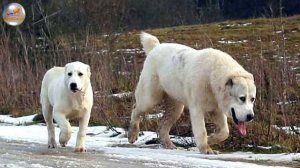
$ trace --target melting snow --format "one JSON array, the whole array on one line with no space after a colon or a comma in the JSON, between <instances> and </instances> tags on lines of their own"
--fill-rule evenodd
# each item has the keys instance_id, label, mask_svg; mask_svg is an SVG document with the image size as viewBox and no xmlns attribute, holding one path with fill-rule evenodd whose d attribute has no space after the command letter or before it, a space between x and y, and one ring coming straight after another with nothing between
<instances>
[{"instance_id":1,"label":"melting snow","mask_svg":"<svg viewBox=\"0 0 300 168\"><path fill-rule=\"evenodd\" d=\"M293 100L293 101L279 102L275 104L279 105L285 105L294 104L298 101Z\"/></svg>"},{"instance_id":2,"label":"melting snow","mask_svg":"<svg viewBox=\"0 0 300 168\"><path fill-rule=\"evenodd\" d=\"M300 159L300 153L290 154L254 154L250 152L242 152L228 153L216 155L208 155L200 154L197 149L188 151L184 149L170 150L159 148L154 149L144 148L138 148L154 138L157 138L157 134L153 132L143 132L143 135L139 137L137 142L129 148L131 146L128 143L125 130L121 128L116 128L117 131L111 130L104 126L97 126L93 127L88 127L87 132L86 145L89 150L93 149L94 150L104 151L105 155L113 159L125 158L153 162L146 166L158 167L163 164L172 167L199 167L199 165L202 167L234 168L243 167L247 168L264 167L268 167L251 163L239 162L238 160L259 160L279 162L288 162ZM25 126L18 126L14 125L8 126L0 126L0 137L5 139L31 142L45 144L45 148L47 145L47 129L45 125L41 124ZM30 116L19 118L12 118L8 116L1 116L2 122L16 123L17 124L30 122L34 116ZM72 136L68 145L74 147L76 142L76 138L78 127L72 127ZM56 140L58 140L59 132L59 128L55 127ZM219 159L224 159L235 160L233 161L225 161ZM128 145L128 147L119 147L123 144ZM31 165L34 167L38 167L38 165ZM117 135L116 131L121 133ZM175 137L173 140L178 141Z\"/></svg>"},{"instance_id":3,"label":"melting snow","mask_svg":"<svg viewBox=\"0 0 300 168\"><path fill-rule=\"evenodd\" d=\"M125 92L123 93L119 93L110 95L109 97L116 97L120 98L129 97L134 93L130 92Z\"/></svg>"},{"instance_id":4,"label":"melting snow","mask_svg":"<svg viewBox=\"0 0 300 168\"><path fill-rule=\"evenodd\" d=\"M230 40L224 41L226 40L222 40L218 41L219 43L224 44L239 44L248 42L248 40L240 40L236 41Z\"/></svg>"},{"instance_id":5,"label":"melting snow","mask_svg":"<svg viewBox=\"0 0 300 168\"><path fill-rule=\"evenodd\" d=\"M296 133L300 134L300 127L292 126L286 126L282 127L275 125L273 125L273 128L280 130L286 131L284 132L287 134L298 134Z\"/></svg>"},{"instance_id":6,"label":"melting snow","mask_svg":"<svg viewBox=\"0 0 300 168\"><path fill-rule=\"evenodd\" d=\"M164 113L162 112L159 113L151 114L146 115L145 118L148 119L153 119L162 118Z\"/></svg>"},{"instance_id":7,"label":"melting snow","mask_svg":"<svg viewBox=\"0 0 300 168\"><path fill-rule=\"evenodd\" d=\"M115 51L129 54L141 53L144 53L144 51L140 49L136 48L137 49L118 49Z\"/></svg>"},{"instance_id":8,"label":"melting snow","mask_svg":"<svg viewBox=\"0 0 300 168\"><path fill-rule=\"evenodd\" d=\"M25 116L23 117L15 118L11 117L8 115L0 115L0 123L5 123L17 125L24 125L33 123L33 119L36 115Z\"/></svg>"}]
</instances>

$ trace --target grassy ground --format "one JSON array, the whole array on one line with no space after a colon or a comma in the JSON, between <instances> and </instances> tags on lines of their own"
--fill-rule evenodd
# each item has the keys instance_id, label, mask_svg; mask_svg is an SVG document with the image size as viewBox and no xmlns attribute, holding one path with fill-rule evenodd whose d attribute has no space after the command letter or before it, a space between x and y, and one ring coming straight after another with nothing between
<instances>
[{"instance_id":1,"label":"grassy ground","mask_svg":"<svg viewBox=\"0 0 300 168\"><path fill-rule=\"evenodd\" d=\"M250 72L254 74L257 90L257 99L255 107L256 118L254 122L250 123L247 137L240 137L230 119L231 135L223 144L216 146L223 150L232 150L241 149L261 152L259 148L247 148L248 143L254 146L274 146L270 152L293 151L300 151L299 132L294 131L293 135L288 135L282 131L274 129L272 125L287 126L300 126L299 110L300 112L300 89L300 15L288 18L264 19L254 19L216 23L201 25L183 26L149 30L143 30L157 36L161 42L172 42L181 43L199 49L210 47L222 50L230 54ZM40 113L39 96L40 82L46 70L54 65L61 66L70 61L79 60L91 65L92 73L92 83L95 93L95 101L91 119L91 125L102 125L107 124L113 126L127 127L130 119L131 108L134 102L132 95L121 98L109 96L114 93L134 91L145 56L141 51L141 47L138 36L141 31L135 31L119 34L110 34L106 35L97 33L85 32L78 34L70 33L52 37L39 37L18 31L9 31L2 29L0 48L0 57L2 74L0 74L0 113L8 113L16 116L33 113ZM191 136L191 132L188 113L186 112L173 129L172 134ZM156 131L158 119L144 121L141 129ZM164 107L159 106L153 111L158 111ZM214 127L208 124L209 130L213 131Z\"/></svg>"}]
</instances>

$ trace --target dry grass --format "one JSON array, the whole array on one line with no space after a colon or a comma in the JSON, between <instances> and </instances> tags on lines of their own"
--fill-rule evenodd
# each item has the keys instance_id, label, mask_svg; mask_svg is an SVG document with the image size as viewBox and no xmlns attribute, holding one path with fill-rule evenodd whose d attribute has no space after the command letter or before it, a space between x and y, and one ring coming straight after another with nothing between
<instances>
[{"instance_id":1,"label":"dry grass","mask_svg":"<svg viewBox=\"0 0 300 168\"><path fill-rule=\"evenodd\" d=\"M1 66L0 83L0 113L5 114L9 113L16 116L34 113L40 113L39 94L41 79L46 70L53 66L62 66L68 62L78 60L91 65L92 73L92 85L95 92L94 106L91 121L92 125L102 125L106 124L123 127L128 126L133 100L132 96L121 98L109 96L116 93L133 91L137 82L144 58L144 54L133 50L129 51L120 49L141 49L138 37L139 31L133 31L128 33L103 35L86 32L79 35L70 33L57 36L51 39L44 37L39 37L13 30L8 30L2 24L0 44L0 62ZM288 126L300 126L300 119L299 115L300 107L299 103L300 99L300 16L296 16L282 19L257 19L189 26L184 26L150 30L144 30L157 36L163 42L175 42L185 44L199 49L209 47L217 48L227 52L240 62L246 69L254 74L257 87L256 118L249 126L249 136L240 138L231 123L232 135L219 148L233 149L238 148L247 149L245 144L262 145L273 145L278 144L286 148L280 148L289 151L300 151L299 134L289 135L274 129L271 125ZM172 131L172 134L191 135L188 113L186 112ZM142 129L155 131L158 119L143 122Z\"/></svg>"}]
</instances>

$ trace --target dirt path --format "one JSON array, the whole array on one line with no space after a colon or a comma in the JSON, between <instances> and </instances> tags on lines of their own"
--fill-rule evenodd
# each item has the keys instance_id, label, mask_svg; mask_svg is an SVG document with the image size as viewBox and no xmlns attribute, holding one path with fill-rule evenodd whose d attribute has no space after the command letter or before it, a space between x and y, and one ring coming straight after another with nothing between
<instances>
[{"instance_id":1,"label":"dirt path","mask_svg":"<svg viewBox=\"0 0 300 168\"><path fill-rule=\"evenodd\" d=\"M74 168L115 168L119 167L123 168L154 167L150 165L155 165L155 163L147 162L142 162L144 161L109 157L100 151L90 151L84 154L74 153L72 148L66 148L48 149L43 145L34 143L30 143L15 141L9 141L0 139L0 167L17 168L21 167L24 168ZM159 167L169 167L172 165L161 165L160 163Z\"/></svg>"},{"instance_id":2,"label":"dirt path","mask_svg":"<svg viewBox=\"0 0 300 168\"><path fill-rule=\"evenodd\" d=\"M48 149L45 144L32 143L20 141L8 140L0 138L0 168L4 167L11 168L82 168L80 167L89 168L132 168L149 167L172 168L180 167L187 168L194 168L195 166L193 166L185 164L180 165L176 165L176 163L150 160L130 159L126 157L118 156L113 154L108 151L105 152L100 150L94 151L89 151L83 154L79 153L74 153L73 148L69 147L63 148L59 147L55 149ZM256 161L233 159L222 159L224 160L234 162L241 162L254 163L260 165L277 166L296 167L300 167L300 162L273 162L268 160L264 161L254 160ZM121 147L125 147L129 148L135 146L118 146ZM201 166L200 164L195 167L200 168ZM209 166L205 165L203 167L211 167ZM206 158L210 160L215 160L213 159Z\"/></svg>"}]
</instances>

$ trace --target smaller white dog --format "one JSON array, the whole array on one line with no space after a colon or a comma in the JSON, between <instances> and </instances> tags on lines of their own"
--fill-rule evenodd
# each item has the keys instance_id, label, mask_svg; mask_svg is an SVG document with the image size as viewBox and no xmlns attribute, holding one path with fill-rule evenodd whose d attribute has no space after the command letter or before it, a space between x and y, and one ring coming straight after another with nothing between
<instances>
[{"instance_id":1,"label":"smaller white dog","mask_svg":"<svg viewBox=\"0 0 300 168\"><path fill-rule=\"evenodd\" d=\"M48 148L55 148L56 146L54 126L53 122L53 118L57 122L59 126L61 131L59 137L59 142L63 148L65 147L71 137L71 126L67 118L75 118L75 117L79 119L79 130L76 143L75 152L86 152L85 141L86 131L89 122L91 110L93 103L93 93L90 81L90 76L91 74L89 65L79 62L73 62L65 65L65 67L54 67L47 71L43 79L41 89L40 98L40 102L42 106L42 110L44 118L46 122L48 131Z\"/></svg>"}]
</instances>

